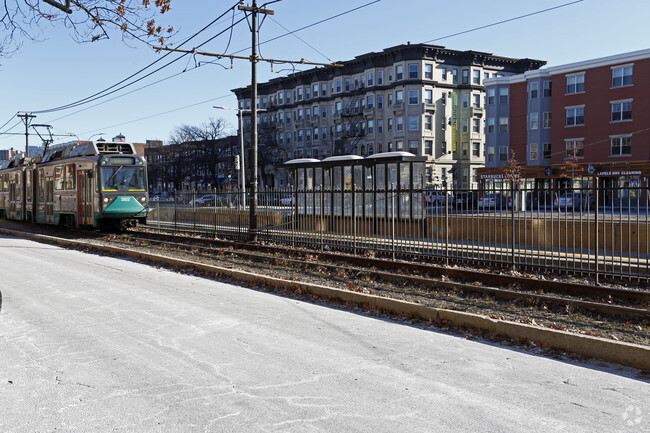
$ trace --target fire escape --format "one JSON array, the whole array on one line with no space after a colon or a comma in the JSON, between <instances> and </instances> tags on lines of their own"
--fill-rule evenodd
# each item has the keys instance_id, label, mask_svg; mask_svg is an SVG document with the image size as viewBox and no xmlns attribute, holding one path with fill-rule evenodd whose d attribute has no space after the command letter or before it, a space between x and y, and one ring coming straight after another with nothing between
<instances>
[{"instance_id":1,"label":"fire escape","mask_svg":"<svg viewBox=\"0 0 650 433\"><path fill-rule=\"evenodd\" d=\"M362 126L365 119L363 111L360 107L360 102L363 98L364 92L363 86L356 88L350 99L346 103L341 115L342 132L341 137L336 139L334 145L334 155L345 155L352 154L359 142L365 134L365 130Z\"/></svg>"}]
</instances>

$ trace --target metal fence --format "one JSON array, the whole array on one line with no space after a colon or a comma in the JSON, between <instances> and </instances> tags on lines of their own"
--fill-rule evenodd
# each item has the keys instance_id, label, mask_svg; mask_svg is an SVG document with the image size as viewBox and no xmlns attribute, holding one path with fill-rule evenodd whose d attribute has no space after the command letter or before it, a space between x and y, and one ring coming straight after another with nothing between
<instances>
[{"instance_id":1,"label":"metal fence","mask_svg":"<svg viewBox=\"0 0 650 433\"><path fill-rule=\"evenodd\" d=\"M513 188L494 190L439 190L394 188L357 191L353 185L349 189L327 190L317 187L311 190L277 189L259 191L257 213L258 238L266 241L325 250L345 250L358 254L392 256L410 255L434 259L445 263L474 262L488 266L503 266L518 269L541 268L568 273L613 278L629 278L648 281L650 277L649 197L647 188L596 188L589 184L567 190ZM180 192L164 200L151 200L147 225L156 228L197 233L242 240L249 238L249 199L234 188L206 193Z\"/></svg>"}]
</instances>

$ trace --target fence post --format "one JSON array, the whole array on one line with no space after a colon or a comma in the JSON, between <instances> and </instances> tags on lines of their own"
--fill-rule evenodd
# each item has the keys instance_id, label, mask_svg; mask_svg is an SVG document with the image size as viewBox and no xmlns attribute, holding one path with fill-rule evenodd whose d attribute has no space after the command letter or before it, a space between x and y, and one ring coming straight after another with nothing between
<instances>
[{"instance_id":1,"label":"fence post","mask_svg":"<svg viewBox=\"0 0 650 433\"><path fill-rule=\"evenodd\" d=\"M446 266L449 266L449 232L450 228L448 199L449 199L448 192L449 194L449 189L445 187L444 191L445 195L445 217L444 221L445 225L444 227L445 237L445 262ZM436 213L437 216L437 210Z\"/></svg>"},{"instance_id":2,"label":"fence post","mask_svg":"<svg viewBox=\"0 0 650 433\"><path fill-rule=\"evenodd\" d=\"M396 210L395 205L395 191L394 184L391 184L390 195L391 193L391 208L392 206L391 213L392 220L391 229L391 245L392 255L392 259L394 262L396 257L395 254L395 214Z\"/></svg>"},{"instance_id":3,"label":"fence post","mask_svg":"<svg viewBox=\"0 0 650 433\"><path fill-rule=\"evenodd\" d=\"M351 197L352 209L352 213L353 235L353 245L354 255L357 256L357 237L356 214L356 190L354 180L354 172L352 178L353 181L351 187L352 199Z\"/></svg>"},{"instance_id":4,"label":"fence post","mask_svg":"<svg viewBox=\"0 0 650 433\"><path fill-rule=\"evenodd\" d=\"M599 264L598 260L599 254L599 197L599 190L598 185L599 179L596 175L593 182L594 186L595 194L594 192L595 202L594 206L595 208L595 229L594 260L594 264L595 284L599 286Z\"/></svg>"},{"instance_id":5,"label":"fence post","mask_svg":"<svg viewBox=\"0 0 650 433\"><path fill-rule=\"evenodd\" d=\"M517 270L517 265L515 262L515 207L517 204L517 197L515 197L515 182L513 178L510 182L510 195L512 203L510 206L510 245L511 243L510 252L510 260L512 263L512 268L513 272ZM506 206L509 204L506 198Z\"/></svg>"}]
</instances>

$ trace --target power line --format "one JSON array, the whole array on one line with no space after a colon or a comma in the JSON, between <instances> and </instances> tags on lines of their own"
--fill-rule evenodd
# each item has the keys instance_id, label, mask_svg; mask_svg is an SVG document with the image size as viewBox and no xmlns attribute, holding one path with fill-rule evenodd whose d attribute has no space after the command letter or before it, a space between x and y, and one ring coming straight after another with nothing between
<instances>
[{"instance_id":1,"label":"power line","mask_svg":"<svg viewBox=\"0 0 650 433\"><path fill-rule=\"evenodd\" d=\"M526 14L504 20L486 25L474 28L456 33L441 37L436 38L422 43L426 43L424 44L468 33L498 25L532 16L571 5L581 2L585 0L577 0L567 3L549 8Z\"/></svg>"},{"instance_id":2,"label":"power line","mask_svg":"<svg viewBox=\"0 0 650 433\"><path fill-rule=\"evenodd\" d=\"M184 55L177 58L171 61L159 68L138 79L123 86L111 92L108 91L133 78L168 57L172 53L166 53L161 57L127 77L111 86L85 98L76 101L62 106L37 111L33 111L33 113L41 114L68 109L88 103L116 92L136 83L146 78L181 59ZM207 29L226 15L230 11L234 9L238 4L235 4L215 19L181 43L179 46L183 46ZM200 45L199 47L211 41L226 31L224 30Z\"/></svg>"},{"instance_id":3,"label":"power line","mask_svg":"<svg viewBox=\"0 0 650 433\"><path fill-rule=\"evenodd\" d=\"M182 110L196 106L222 99L233 96L230 94L220 96L196 103L177 108L163 112L144 117L113 125L100 127L94 130L83 132L79 135L85 135L93 132L117 127L149 119L155 117L163 115Z\"/></svg>"}]
</instances>

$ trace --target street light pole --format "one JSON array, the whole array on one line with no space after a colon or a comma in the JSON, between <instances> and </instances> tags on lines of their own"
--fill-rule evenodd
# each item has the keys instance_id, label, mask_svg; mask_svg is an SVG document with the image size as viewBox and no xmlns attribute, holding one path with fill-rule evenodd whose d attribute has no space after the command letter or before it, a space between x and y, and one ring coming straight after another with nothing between
<instances>
[{"instance_id":1,"label":"street light pole","mask_svg":"<svg viewBox=\"0 0 650 433\"><path fill-rule=\"evenodd\" d=\"M246 110L239 108L234 108L222 106L213 106L213 108L227 110L235 110L238 112L239 122L239 129L240 151L240 163L238 168L237 168L240 172L238 181L240 189L242 206L245 207L246 203L245 170L245 161L244 154L245 156L244 142L243 119L243 112Z\"/></svg>"}]
</instances>

